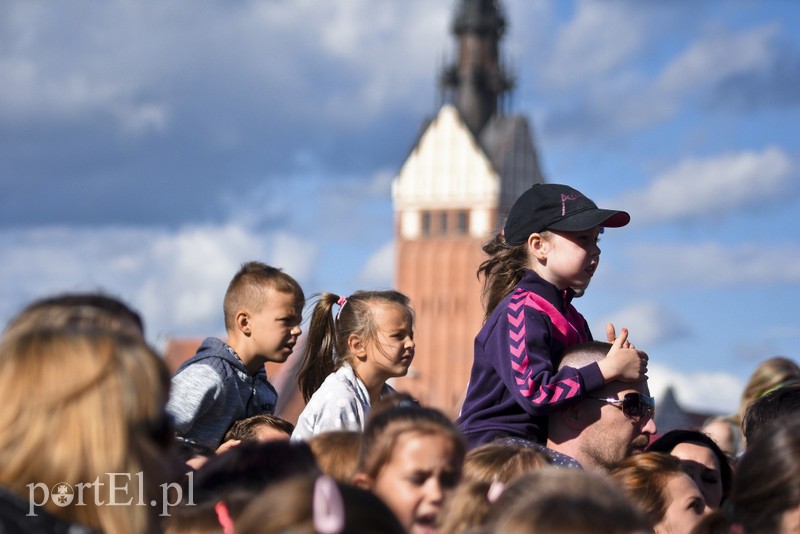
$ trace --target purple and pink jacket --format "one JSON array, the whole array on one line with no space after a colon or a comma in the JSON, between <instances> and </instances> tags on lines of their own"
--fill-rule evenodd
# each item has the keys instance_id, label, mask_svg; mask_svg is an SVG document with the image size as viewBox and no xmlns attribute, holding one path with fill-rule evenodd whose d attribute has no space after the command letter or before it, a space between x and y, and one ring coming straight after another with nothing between
<instances>
[{"instance_id":1,"label":"purple and pink jacket","mask_svg":"<svg viewBox=\"0 0 800 534\"><path fill-rule=\"evenodd\" d=\"M469 385L458 422L470 448L504 436L513 436L541 442L546 438L546 416L585 398L587 392L602 387L604 381L597 363L578 369L567 367L555 372L566 347L593 339L585 320L570 303L575 293L570 289L560 291L531 270L527 271L512 293L499 303L475 338L474 358Z\"/></svg>"}]
</instances>

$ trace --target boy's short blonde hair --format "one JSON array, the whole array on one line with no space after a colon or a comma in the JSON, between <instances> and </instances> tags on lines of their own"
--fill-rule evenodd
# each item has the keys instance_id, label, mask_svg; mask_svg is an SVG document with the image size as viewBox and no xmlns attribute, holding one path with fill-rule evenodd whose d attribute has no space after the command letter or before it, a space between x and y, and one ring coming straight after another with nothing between
<instances>
[{"instance_id":1,"label":"boy's short blonde hair","mask_svg":"<svg viewBox=\"0 0 800 534\"><path fill-rule=\"evenodd\" d=\"M223 306L224 310L225 326L228 331L234 330L236 314L244 308L255 314L262 309L266 301L269 289L276 291L293 295L298 309L302 310L305 303L305 297L301 287L296 280L279 269L257 261L251 261L242 265L229 284L225 296Z\"/></svg>"}]
</instances>

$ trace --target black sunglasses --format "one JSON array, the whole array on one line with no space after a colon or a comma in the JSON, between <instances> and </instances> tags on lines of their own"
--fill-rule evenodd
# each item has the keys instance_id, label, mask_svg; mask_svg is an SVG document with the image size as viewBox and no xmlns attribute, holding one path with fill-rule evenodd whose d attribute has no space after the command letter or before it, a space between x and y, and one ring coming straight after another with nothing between
<instances>
[{"instance_id":1,"label":"black sunglasses","mask_svg":"<svg viewBox=\"0 0 800 534\"><path fill-rule=\"evenodd\" d=\"M605 402L621 409L626 417L637 421L645 416L652 418L655 412L655 398L638 393L626 393L622 399L612 398L607 398L589 397L595 400Z\"/></svg>"}]
</instances>

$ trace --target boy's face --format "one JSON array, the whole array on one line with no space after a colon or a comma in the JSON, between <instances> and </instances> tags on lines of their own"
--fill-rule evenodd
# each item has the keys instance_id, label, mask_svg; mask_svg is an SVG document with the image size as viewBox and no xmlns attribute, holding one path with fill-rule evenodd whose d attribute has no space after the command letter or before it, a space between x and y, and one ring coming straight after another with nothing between
<instances>
[{"instance_id":1,"label":"boy's face","mask_svg":"<svg viewBox=\"0 0 800 534\"><path fill-rule=\"evenodd\" d=\"M260 360L282 363L292 354L295 345L301 333L300 324L302 320L302 303L297 301L291 293L280 292L269 288L267 292L266 302L260 311L250 314L251 337L254 357Z\"/></svg>"}]
</instances>

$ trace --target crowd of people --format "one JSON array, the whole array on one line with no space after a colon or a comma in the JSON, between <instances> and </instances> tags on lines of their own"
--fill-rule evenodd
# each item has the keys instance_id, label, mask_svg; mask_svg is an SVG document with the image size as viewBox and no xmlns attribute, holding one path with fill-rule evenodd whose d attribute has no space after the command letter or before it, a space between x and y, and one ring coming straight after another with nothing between
<instances>
[{"instance_id":1,"label":"crowd of people","mask_svg":"<svg viewBox=\"0 0 800 534\"><path fill-rule=\"evenodd\" d=\"M473 369L460 417L456 421L390 386L392 378L404 376L415 356L413 303L398 290L359 291L347 296L321 292L313 307L296 380L307 405L295 423L274 415L278 395L265 373L266 362L286 362L298 342L307 298L291 275L258 261L246 262L231 280L222 303L227 339L210 338L170 377L161 356L147 344L140 314L118 298L96 293L58 295L31 302L4 327L0 347L0 532L107 533L474 533L800 533L800 367L788 357L767 358L754 370L736 414L713 418L702 427L659 432L647 380L648 354L632 344L627 330L608 325L605 341L596 340L571 300L586 290L599 262L598 238L603 229L624 227L631 217L624 211L601 209L578 191L560 184L539 184L524 193L513 206L501 232L483 248L488 257L478 270L484 281L485 324L476 337Z\"/></svg>"}]
</instances>

